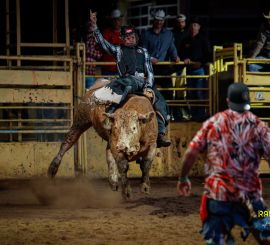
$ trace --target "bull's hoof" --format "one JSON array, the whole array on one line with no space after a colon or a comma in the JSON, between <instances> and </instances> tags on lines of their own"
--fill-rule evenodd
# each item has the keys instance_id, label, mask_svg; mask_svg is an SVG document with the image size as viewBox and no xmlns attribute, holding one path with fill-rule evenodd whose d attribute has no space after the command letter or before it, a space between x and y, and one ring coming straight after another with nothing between
<instances>
[{"instance_id":1,"label":"bull's hoof","mask_svg":"<svg viewBox=\"0 0 270 245\"><path fill-rule=\"evenodd\" d=\"M142 183L141 188L141 192L145 194L150 194L150 189L151 189L150 185L146 184L147 183Z\"/></svg>"},{"instance_id":2,"label":"bull's hoof","mask_svg":"<svg viewBox=\"0 0 270 245\"><path fill-rule=\"evenodd\" d=\"M58 170L59 165L56 163L55 164L55 160L53 160L49 167L47 172L47 176L50 178L54 178Z\"/></svg>"},{"instance_id":3,"label":"bull's hoof","mask_svg":"<svg viewBox=\"0 0 270 245\"><path fill-rule=\"evenodd\" d=\"M130 186L129 186L125 188L124 189L122 192L122 198L127 201L128 200L132 199L132 190Z\"/></svg>"},{"instance_id":4,"label":"bull's hoof","mask_svg":"<svg viewBox=\"0 0 270 245\"><path fill-rule=\"evenodd\" d=\"M114 191L118 191L119 186L117 185L119 184L113 183L114 184L110 183L111 190Z\"/></svg>"},{"instance_id":5,"label":"bull's hoof","mask_svg":"<svg viewBox=\"0 0 270 245\"><path fill-rule=\"evenodd\" d=\"M112 191L118 191L119 187L118 181L114 179L110 176L108 179L109 184Z\"/></svg>"}]
</instances>

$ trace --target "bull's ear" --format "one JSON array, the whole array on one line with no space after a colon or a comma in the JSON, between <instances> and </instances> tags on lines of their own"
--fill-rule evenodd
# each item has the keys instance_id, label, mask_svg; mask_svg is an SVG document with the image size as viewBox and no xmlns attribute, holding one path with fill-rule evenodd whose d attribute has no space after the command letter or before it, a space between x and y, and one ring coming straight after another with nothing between
<instances>
[{"instance_id":1,"label":"bull's ear","mask_svg":"<svg viewBox=\"0 0 270 245\"><path fill-rule=\"evenodd\" d=\"M106 117L105 118L103 122L103 128L109 130L111 130L112 122L114 119L114 114L112 113L104 113L102 114Z\"/></svg>"},{"instance_id":2,"label":"bull's ear","mask_svg":"<svg viewBox=\"0 0 270 245\"><path fill-rule=\"evenodd\" d=\"M149 122L154 117L155 113L156 112L152 111L146 114L139 114L138 118L140 122L145 123Z\"/></svg>"}]
</instances>

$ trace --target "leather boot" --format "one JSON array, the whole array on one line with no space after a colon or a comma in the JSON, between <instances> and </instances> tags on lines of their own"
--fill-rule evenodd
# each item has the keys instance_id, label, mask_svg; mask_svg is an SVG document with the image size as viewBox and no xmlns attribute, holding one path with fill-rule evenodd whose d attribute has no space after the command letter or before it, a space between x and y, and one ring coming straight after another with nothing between
<instances>
[{"instance_id":1,"label":"leather boot","mask_svg":"<svg viewBox=\"0 0 270 245\"><path fill-rule=\"evenodd\" d=\"M166 138L165 134L164 133L160 133L157 138L157 148L163 147L167 147L171 145L171 143L170 139Z\"/></svg>"}]
</instances>

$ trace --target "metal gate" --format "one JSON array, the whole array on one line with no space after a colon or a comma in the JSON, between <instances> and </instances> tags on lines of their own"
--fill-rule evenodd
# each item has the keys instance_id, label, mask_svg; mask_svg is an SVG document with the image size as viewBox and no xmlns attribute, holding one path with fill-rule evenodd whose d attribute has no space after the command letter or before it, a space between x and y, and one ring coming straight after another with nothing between
<instances>
[{"instance_id":1,"label":"metal gate","mask_svg":"<svg viewBox=\"0 0 270 245\"><path fill-rule=\"evenodd\" d=\"M55 155L59 148L60 143L71 124L73 113L73 63L71 58L60 56L0 56L0 60L7 62L8 66L1 66L0 75L0 178L19 177L38 176L45 175L49 164L49 160ZM74 175L74 155L73 151L69 151L65 157L59 173L61 176ZM12 66L12 62L20 60L20 67L16 65Z\"/></svg>"}]
</instances>

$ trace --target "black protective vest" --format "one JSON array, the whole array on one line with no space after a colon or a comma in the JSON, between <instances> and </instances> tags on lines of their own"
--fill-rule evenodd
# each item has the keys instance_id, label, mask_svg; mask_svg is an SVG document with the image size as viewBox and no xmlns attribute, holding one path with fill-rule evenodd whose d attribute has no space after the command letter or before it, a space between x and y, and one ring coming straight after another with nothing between
<instances>
[{"instance_id":1,"label":"black protective vest","mask_svg":"<svg viewBox=\"0 0 270 245\"><path fill-rule=\"evenodd\" d=\"M144 68L145 61L145 57L144 50L140 47L137 46L133 47L121 46L121 50L122 52L120 61L118 63L118 67L122 76L134 75L136 71L139 73L144 73L145 71L145 66Z\"/></svg>"}]
</instances>

